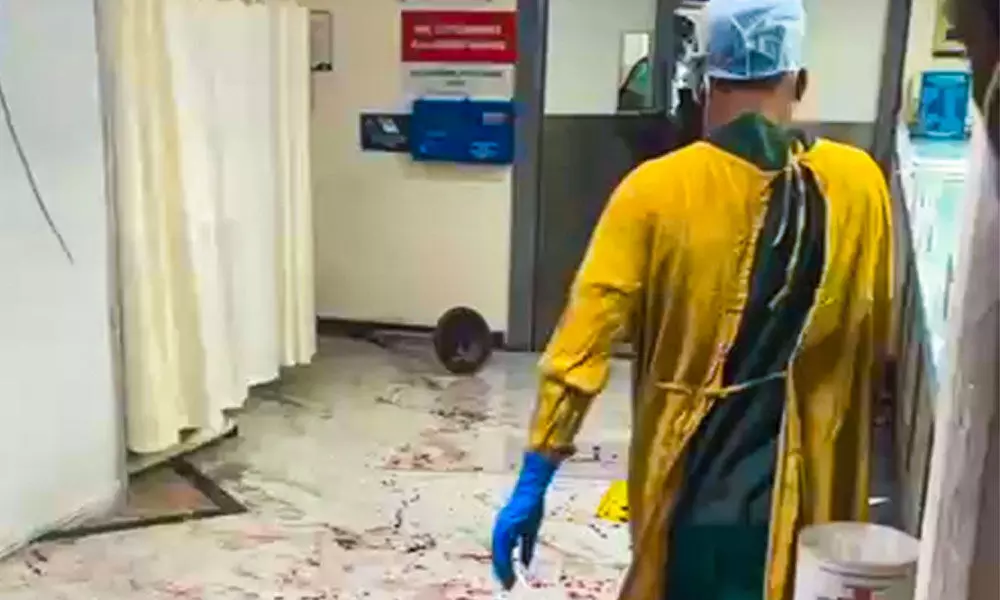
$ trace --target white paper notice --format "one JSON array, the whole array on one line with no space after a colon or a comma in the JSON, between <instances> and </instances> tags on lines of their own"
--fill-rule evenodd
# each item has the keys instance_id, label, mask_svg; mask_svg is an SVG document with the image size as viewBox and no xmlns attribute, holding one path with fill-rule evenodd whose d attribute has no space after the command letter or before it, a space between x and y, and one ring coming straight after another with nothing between
<instances>
[{"instance_id":1,"label":"white paper notice","mask_svg":"<svg viewBox=\"0 0 1000 600\"><path fill-rule=\"evenodd\" d=\"M409 100L419 97L464 97L485 100L508 100L514 95L514 65L470 64L419 63L403 63L403 89Z\"/></svg>"}]
</instances>

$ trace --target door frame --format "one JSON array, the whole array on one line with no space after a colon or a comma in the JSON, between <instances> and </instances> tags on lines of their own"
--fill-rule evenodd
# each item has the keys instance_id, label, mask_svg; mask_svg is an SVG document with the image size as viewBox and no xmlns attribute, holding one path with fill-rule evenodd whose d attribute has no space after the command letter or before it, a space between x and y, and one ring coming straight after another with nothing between
<instances>
[{"instance_id":1,"label":"door frame","mask_svg":"<svg viewBox=\"0 0 1000 600\"><path fill-rule=\"evenodd\" d=\"M874 136L870 152L882 168L887 178L893 170L896 129L903 97L906 53L908 42L913 0L888 0L889 5L886 16L883 39L883 51L880 78L881 83L878 97Z\"/></svg>"},{"instance_id":2,"label":"door frame","mask_svg":"<svg viewBox=\"0 0 1000 600\"><path fill-rule=\"evenodd\" d=\"M110 332L111 355L113 387L117 409L116 413L118 449L117 468L120 486L116 506L122 506L126 503L129 480L128 464L125 384L122 289L122 280L120 268L120 229L117 205L117 164L115 159L116 129L113 106L116 94L115 70L110 56L113 31L110 27L117 4L114 0L93 0L95 20L95 33L99 83L98 94L102 120L105 166L105 191L107 230L109 303L108 312L108 325Z\"/></svg>"},{"instance_id":3,"label":"door frame","mask_svg":"<svg viewBox=\"0 0 1000 600\"><path fill-rule=\"evenodd\" d=\"M511 212L508 319L505 343L508 350L531 351L539 349L534 342L535 300L539 238L542 141L546 85L549 12L549 0L517 0L518 56L515 73L514 99L519 111L515 125L516 157L512 170L512 205ZM651 77L654 95L654 111L664 111L670 97L673 65L670 59L673 40L673 13L683 0L657 0L652 49Z\"/></svg>"},{"instance_id":4,"label":"door frame","mask_svg":"<svg viewBox=\"0 0 1000 600\"><path fill-rule=\"evenodd\" d=\"M512 168L512 178L508 318L505 342L508 349L525 351L532 350L532 334L534 317L535 273L538 239L542 130L544 111L549 5L549 0L517 0L518 57L515 69L514 98L518 111L515 127L515 161Z\"/></svg>"}]
</instances>

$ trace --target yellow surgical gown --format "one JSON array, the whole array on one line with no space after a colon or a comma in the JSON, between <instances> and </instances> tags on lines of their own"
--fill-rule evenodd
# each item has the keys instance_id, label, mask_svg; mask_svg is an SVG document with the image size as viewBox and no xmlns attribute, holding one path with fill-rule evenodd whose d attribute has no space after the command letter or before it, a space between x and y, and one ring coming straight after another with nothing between
<instances>
[{"instance_id":1,"label":"yellow surgical gown","mask_svg":"<svg viewBox=\"0 0 1000 600\"><path fill-rule=\"evenodd\" d=\"M541 361L542 379L530 437L530 449L558 456L568 455L588 407L607 381L612 340L624 328L637 354L633 368L633 413L628 484L634 557L620 595L623 600L662 600L668 587L669 535L691 443L715 405L733 400L735 387L723 382L722 368L737 336L748 297L755 251L775 178L789 163L754 159L793 152L781 129L754 115L744 115L714 141L702 141L638 167L620 184L602 215L572 289L567 307ZM863 151L820 138L794 151L796 161L811 173L825 203L825 245L816 292L786 368L779 375L784 395L773 474L763 599L790 600L797 533L804 524L867 518L871 410L888 344L891 305L892 247L890 199L878 165Z\"/></svg>"}]
</instances>

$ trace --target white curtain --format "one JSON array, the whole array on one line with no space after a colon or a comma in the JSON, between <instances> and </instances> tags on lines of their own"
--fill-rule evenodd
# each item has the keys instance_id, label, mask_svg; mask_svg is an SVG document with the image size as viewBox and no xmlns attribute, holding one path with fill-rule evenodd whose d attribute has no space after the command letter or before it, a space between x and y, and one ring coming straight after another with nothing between
<instances>
[{"instance_id":1,"label":"white curtain","mask_svg":"<svg viewBox=\"0 0 1000 600\"><path fill-rule=\"evenodd\" d=\"M226 411L241 406L251 385L277 378L280 367L308 362L315 352L313 258L308 123L309 114L308 12L291 0L116 0L104 21L114 78L112 110L115 192L120 234L121 289L128 448L137 453L153 453L171 448L190 430L223 431L227 425Z\"/></svg>"}]
</instances>

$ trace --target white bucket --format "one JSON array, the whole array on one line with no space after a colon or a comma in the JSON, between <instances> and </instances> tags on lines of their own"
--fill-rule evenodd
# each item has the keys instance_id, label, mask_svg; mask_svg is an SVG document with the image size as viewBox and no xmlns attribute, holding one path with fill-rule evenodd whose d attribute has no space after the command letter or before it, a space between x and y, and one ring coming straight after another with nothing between
<instances>
[{"instance_id":1,"label":"white bucket","mask_svg":"<svg viewBox=\"0 0 1000 600\"><path fill-rule=\"evenodd\" d=\"M912 600L914 593L916 565L919 553L919 540L892 528L867 523L837 522L804 528L799 537L797 567L794 600Z\"/></svg>"}]
</instances>

